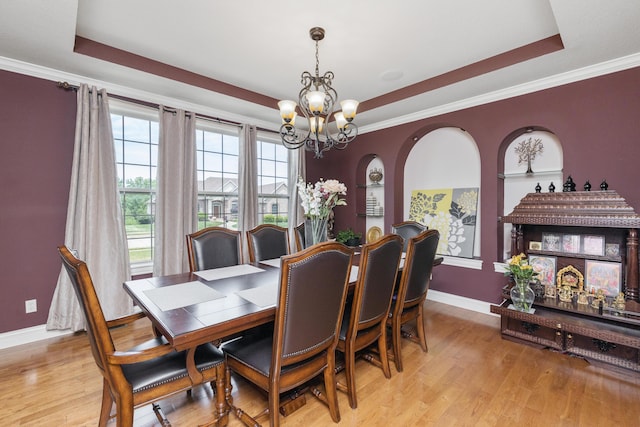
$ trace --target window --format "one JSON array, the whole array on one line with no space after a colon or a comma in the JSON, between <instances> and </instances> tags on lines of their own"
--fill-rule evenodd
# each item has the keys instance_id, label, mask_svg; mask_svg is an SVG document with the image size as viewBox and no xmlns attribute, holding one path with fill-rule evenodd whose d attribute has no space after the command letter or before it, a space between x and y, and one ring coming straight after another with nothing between
<instances>
[{"instance_id":1,"label":"window","mask_svg":"<svg viewBox=\"0 0 640 427\"><path fill-rule=\"evenodd\" d=\"M258 161L258 195L259 199L258 208L258 224L269 223L274 224L284 227L288 227L288 204L289 200L288 179L288 149L281 144L260 138L257 143Z\"/></svg>"},{"instance_id":2,"label":"window","mask_svg":"<svg viewBox=\"0 0 640 427\"><path fill-rule=\"evenodd\" d=\"M149 273L153 266L155 228L156 176L158 155L159 125L158 111L122 102L110 100L111 115L119 188L128 244L131 267L133 275ZM196 125L196 154L198 229L215 226L238 229L238 205L239 140L238 127L215 124L201 119ZM288 195L287 182L288 150L274 141L269 141L268 136L258 143L258 165L259 223L273 223L287 227Z\"/></svg>"},{"instance_id":3,"label":"window","mask_svg":"<svg viewBox=\"0 0 640 427\"><path fill-rule=\"evenodd\" d=\"M237 230L238 222L238 179L239 157L239 140L236 128L226 129L213 127L205 123L199 123L196 134L198 205L198 230L212 226L218 226Z\"/></svg>"},{"instance_id":4,"label":"window","mask_svg":"<svg viewBox=\"0 0 640 427\"><path fill-rule=\"evenodd\" d=\"M118 183L122 205L132 271L136 273L146 270L152 265L153 255L156 177L159 127L157 118L151 119L143 114L138 115L114 112L111 116L117 167ZM112 112L119 109L111 108Z\"/></svg>"}]
</instances>

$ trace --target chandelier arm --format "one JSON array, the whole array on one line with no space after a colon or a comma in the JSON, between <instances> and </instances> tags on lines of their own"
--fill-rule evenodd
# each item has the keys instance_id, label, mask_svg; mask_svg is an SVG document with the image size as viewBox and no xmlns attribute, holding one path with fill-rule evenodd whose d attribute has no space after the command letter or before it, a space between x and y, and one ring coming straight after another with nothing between
<instances>
[{"instance_id":1,"label":"chandelier arm","mask_svg":"<svg viewBox=\"0 0 640 427\"><path fill-rule=\"evenodd\" d=\"M289 149L297 149L304 145L308 135L303 140L298 133L295 127L285 123L280 128L280 135L284 146Z\"/></svg>"}]
</instances>

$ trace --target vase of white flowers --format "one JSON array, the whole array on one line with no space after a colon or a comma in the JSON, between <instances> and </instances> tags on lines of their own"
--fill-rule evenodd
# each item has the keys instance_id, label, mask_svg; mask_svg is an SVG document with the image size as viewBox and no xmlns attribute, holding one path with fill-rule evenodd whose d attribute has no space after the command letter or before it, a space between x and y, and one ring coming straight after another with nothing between
<instances>
[{"instance_id":1,"label":"vase of white flowers","mask_svg":"<svg viewBox=\"0 0 640 427\"><path fill-rule=\"evenodd\" d=\"M327 224L330 213L335 206L346 205L346 200L340 196L346 195L347 188L344 184L336 180L331 179L326 181L321 179L314 184L306 183L300 177L297 184L299 194L305 217L305 243L307 247L327 240Z\"/></svg>"}]
</instances>

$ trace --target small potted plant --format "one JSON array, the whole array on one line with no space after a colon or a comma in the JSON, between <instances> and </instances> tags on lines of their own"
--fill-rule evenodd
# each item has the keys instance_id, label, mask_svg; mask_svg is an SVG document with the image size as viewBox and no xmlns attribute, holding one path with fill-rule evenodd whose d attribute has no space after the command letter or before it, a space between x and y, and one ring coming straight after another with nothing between
<instances>
[{"instance_id":1,"label":"small potted plant","mask_svg":"<svg viewBox=\"0 0 640 427\"><path fill-rule=\"evenodd\" d=\"M354 232L351 228L347 228L349 229L339 231L336 236L336 241L340 243L346 244L348 246L359 246L361 243L361 233Z\"/></svg>"}]
</instances>

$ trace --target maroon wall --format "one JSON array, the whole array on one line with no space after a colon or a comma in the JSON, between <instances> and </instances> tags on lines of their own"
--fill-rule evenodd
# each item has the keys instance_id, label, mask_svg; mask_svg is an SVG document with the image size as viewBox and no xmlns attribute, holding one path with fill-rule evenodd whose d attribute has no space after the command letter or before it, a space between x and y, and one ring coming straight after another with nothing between
<instances>
[{"instance_id":1,"label":"maroon wall","mask_svg":"<svg viewBox=\"0 0 640 427\"><path fill-rule=\"evenodd\" d=\"M640 144L636 143L640 134L640 69L636 68L519 97L451 113L359 136L345 151L327 153L323 160L308 158L307 168L310 181L319 177L341 179L349 187L348 206L336 209L336 230L350 226L364 232L355 215L355 173L363 158L374 154L379 156L385 165L385 231L394 222L402 220L403 165L416 137L420 138L429 131L442 126L456 126L466 129L478 144L482 161L481 206L481 257L484 262L482 271L446 266L439 266L434 273L432 288L485 301L498 301L503 279L493 271L493 262L498 259L497 227L499 183L496 175L501 169L499 158L500 146L512 131L529 126L543 127L555 133L563 146L565 175L571 174L579 187L588 179L596 186L604 177L636 210L640 210L637 164L640 153ZM2 273L0 305L0 333L45 323L60 267L55 247L63 242L73 147L76 102L74 93L60 90L52 82L0 70L0 180L2 184L0 215L0 269ZM38 299L38 313L24 314L24 300Z\"/></svg>"},{"instance_id":2,"label":"maroon wall","mask_svg":"<svg viewBox=\"0 0 640 427\"><path fill-rule=\"evenodd\" d=\"M0 184L0 234L2 241L0 248L1 295L0 302L0 333L46 323L49 308L61 265L55 248L64 242L64 233L73 150L76 104L75 93L58 89L54 82L29 77L0 70ZM29 299L37 299L38 309L36 313L26 314L24 301Z\"/></svg>"},{"instance_id":3,"label":"maroon wall","mask_svg":"<svg viewBox=\"0 0 640 427\"><path fill-rule=\"evenodd\" d=\"M499 261L498 235L499 197L502 191L501 184L497 177L503 167L500 147L512 141L505 139L513 132L530 126L548 129L558 137L563 149L565 178L570 174L580 189L587 179L597 188L602 179L606 179L610 188L617 191L640 213L640 196L638 164L640 157L640 85L640 67L529 94L446 114L395 127L361 135L345 150L328 152L323 159L307 158L307 172L309 182L320 177L341 179L350 190L347 196L348 206L336 209L336 230L351 226L364 233L364 222L356 217L356 172L363 158L375 153L382 161L385 168L385 231L389 230L392 223L403 220L403 168L408 153L415 143L414 138L420 138L431 130L444 126L455 126L465 129L478 144L481 161L481 247L482 271L446 266L437 267L431 288L458 295L490 302L500 301L500 289L504 284L504 278L494 272L493 262ZM362 183L364 178L360 177L357 182ZM555 185L560 190L562 182Z\"/></svg>"}]
</instances>

